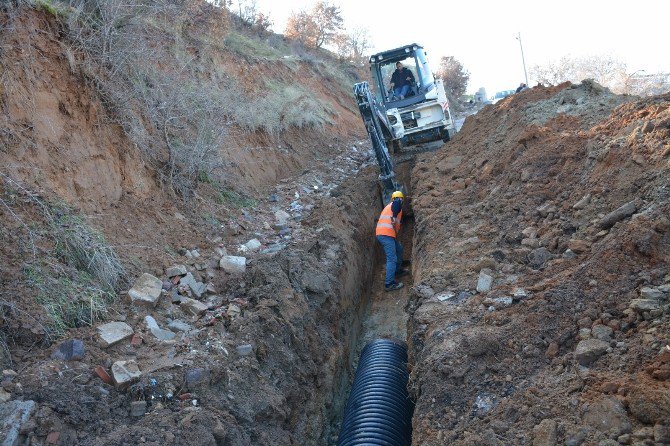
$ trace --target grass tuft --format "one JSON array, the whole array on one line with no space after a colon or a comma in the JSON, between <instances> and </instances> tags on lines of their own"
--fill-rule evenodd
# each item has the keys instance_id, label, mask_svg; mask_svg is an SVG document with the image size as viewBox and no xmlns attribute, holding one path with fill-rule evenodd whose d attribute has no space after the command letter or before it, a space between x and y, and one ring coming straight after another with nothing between
<instances>
[{"instance_id":1,"label":"grass tuft","mask_svg":"<svg viewBox=\"0 0 670 446\"><path fill-rule=\"evenodd\" d=\"M35 7L44 11L58 18L63 18L67 17L68 11L67 7L59 2L55 0L32 0Z\"/></svg>"},{"instance_id":2,"label":"grass tuft","mask_svg":"<svg viewBox=\"0 0 670 446\"><path fill-rule=\"evenodd\" d=\"M249 198L243 197L238 193L231 190L221 188L216 198L220 204L224 204L231 205L237 208L249 208L257 206L257 201L253 199Z\"/></svg>"},{"instance_id":3,"label":"grass tuft","mask_svg":"<svg viewBox=\"0 0 670 446\"><path fill-rule=\"evenodd\" d=\"M69 275L64 275L65 271L59 271L52 265L40 264L27 266L24 270L24 275L28 284L32 286L37 292L36 300L44 309L48 319L45 325L47 337L52 340L64 336L68 328L74 328L84 326L92 326L95 321L103 319L107 315L109 304L114 300L115 294L108 290L99 287L91 276L81 271L71 271Z\"/></svg>"}]
</instances>

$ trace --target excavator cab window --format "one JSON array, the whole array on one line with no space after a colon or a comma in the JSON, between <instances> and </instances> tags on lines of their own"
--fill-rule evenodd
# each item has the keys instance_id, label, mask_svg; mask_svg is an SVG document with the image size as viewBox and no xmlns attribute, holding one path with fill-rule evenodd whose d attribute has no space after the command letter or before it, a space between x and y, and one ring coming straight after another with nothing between
<instances>
[{"instance_id":1,"label":"excavator cab window","mask_svg":"<svg viewBox=\"0 0 670 446\"><path fill-rule=\"evenodd\" d=\"M399 62L412 73L414 79L410 86L410 90L404 97L409 97L427 92L434 86L434 79L426 58L426 55L422 48L415 51L408 52L405 57L391 57L375 61L371 66L371 72L375 87L375 93L377 100L385 104L391 103L400 99L394 93L390 85L392 76L396 68L396 64Z\"/></svg>"},{"instance_id":2,"label":"excavator cab window","mask_svg":"<svg viewBox=\"0 0 670 446\"><path fill-rule=\"evenodd\" d=\"M416 61L414 57L409 57L399 60L393 60L380 64L380 72L386 95L385 102L391 101L393 97L393 91L390 85L392 76L396 69L396 64L399 62L412 73L413 81L410 85L410 89L406 96L411 96L416 94L418 85L419 78L417 75Z\"/></svg>"}]
</instances>

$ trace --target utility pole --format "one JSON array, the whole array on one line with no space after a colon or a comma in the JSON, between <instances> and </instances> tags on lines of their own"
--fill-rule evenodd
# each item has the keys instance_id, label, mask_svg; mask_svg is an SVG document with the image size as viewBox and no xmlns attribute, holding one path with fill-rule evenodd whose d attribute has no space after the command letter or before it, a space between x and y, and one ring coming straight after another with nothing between
<instances>
[{"instance_id":1,"label":"utility pole","mask_svg":"<svg viewBox=\"0 0 670 446\"><path fill-rule=\"evenodd\" d=\"M528 77L526 69L524 54L523 49L520 32L519 32L517 37L516 38L519 42L520 46L522 61L524 71L525 79L526 86L528 86Z\"/></svg>"}]
</instances>

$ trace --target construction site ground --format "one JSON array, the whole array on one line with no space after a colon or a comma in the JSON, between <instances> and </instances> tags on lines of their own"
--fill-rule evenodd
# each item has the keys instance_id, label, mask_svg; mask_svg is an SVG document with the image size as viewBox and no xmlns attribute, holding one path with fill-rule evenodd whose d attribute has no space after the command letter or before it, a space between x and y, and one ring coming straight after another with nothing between
<instances>
[{"instance_id":1,"label":"construction site ground","mask_svg":"<svg viewBox=\"0 0 670 446\"><path fill-rule=\"evenodd\" d=\"M186 200L161 186L119 124L103 119L110 113L93 88L72 70L55 21L43 12L22 11L22 26L2 36L2 46L16 63L2 67L12 89L1 90L0 207L1 348L0 429L3 445L334 445L360 350L376 337L400 338L409 344L410 393L415 403L412 445L670 445L670 95L643 98L617 95L592 82L532 88L456 117L465 122L452 140L429 150L397 154L398 177L409 191L401 240L412 272L399 292L383 291L384 257L373 234L381 207L377 167L351 95L320 86L320 70L308 71L314 96L333 104L333 125L297 127L272 135L236 128L225 149L227 190L216 189L208 179ZM83 222L103 235L126 269L129 280L101 314L91 314L89 323L54 333L44 294L77 281L78 268L65 263L55 236ZM253 65L259 76L275 76L278 62ZM114 332L114 343L102 335L106 328ZM238 60L224 52L231 67Z\"/></svg>"}]
</instances>

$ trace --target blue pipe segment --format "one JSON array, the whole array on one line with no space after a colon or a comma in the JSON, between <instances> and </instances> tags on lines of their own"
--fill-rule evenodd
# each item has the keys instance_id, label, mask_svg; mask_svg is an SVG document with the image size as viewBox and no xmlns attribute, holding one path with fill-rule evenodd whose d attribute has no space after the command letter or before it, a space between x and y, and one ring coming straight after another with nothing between
<instances>
[{"instance_id":1,"label":"blue pipe segment","mask_svg":"<svg viewBox=\"0 0 670 446\"><path fill-rule=\"evenodd\" d=\"M407 392L409 374L407 368L407 346L403 343L387 339L377 339L367 344L361 354L358 367L346 407L337 446L375 445L382 446L409 446L411 442L411 422L414 405Z\"/></svg>"}]
</instances>

